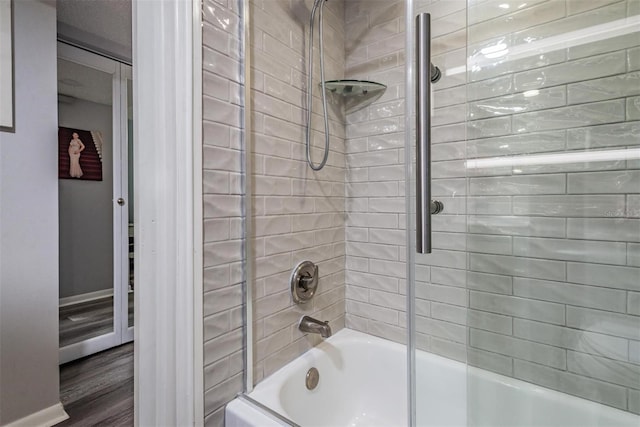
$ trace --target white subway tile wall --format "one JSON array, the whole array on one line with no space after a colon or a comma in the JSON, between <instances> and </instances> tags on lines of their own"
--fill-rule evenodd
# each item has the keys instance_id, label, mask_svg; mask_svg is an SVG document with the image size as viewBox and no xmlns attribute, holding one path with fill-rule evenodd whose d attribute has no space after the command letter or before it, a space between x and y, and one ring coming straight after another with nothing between
<instances>
[{"instance_id":1,"label":"white subway tile wall","mask_svg":"<svg viewBox=\"0 0 640 427\"><path fill-rule=\"evenodd\" d=\"M242 71L240 0L203 0L202 6L203 18L203 108L204 264L204 378L205 394L204 398L205 426L224 426L224 405L243 389L243 382L242 245L243 190L242 185L242 141L241 137L243 76Z\"/></svg>"},{"instance_id":2,"label":"white subway tile wall","mask_svg":"<svg viewBox=\"0 0 640 427\"><path fill-rule=\"evenodd\" d=\"M400 92L403 87L403 68L400 58L403 58L404 35L403 1L371 1L347 0L345 4L346 36L345 42L346 62L345 78L377 81L387 86L385 94L372 105L348 115L346 126L346 204L347 208L346 231L347 275L346 327L404 342L406 333L402 325L406 302L401 292L401 282L405 276L405 267L400 255L405 239L404 230L400 227L400 217L404 212L404 199L400 183L404 186L404 170L402 154L404 139L402 132L404 105Z\"/></svg>"},{"instance_id":3,"label":"white subway tile wall","mask_svg":"<svg viewBox=\"0 0 640 427\"><path fill-rule=\"evenodd\" d=\"M251 100L253 144L251 180L254 184L254 199L255 238L253 242L255 262L254 292L255 382L259 381L321 341L320 336L302 334L297 328L300 317L306 314L322 320L328 320L335 333L344 326L345 300L345 130L343 109L337 99L329 97L330 133L330 152L327 164L321 171L315 172L307 165L305 143L308 29L312 0L250 0L251 29ZM328 1L324 7L324 43L326 78L330 80L343 78L345 65L345 38L344 1ZM294 267L303 260L311 260L319 266L320 279L318 292L312 301L303 305L294 304L290 294L289 276ZM318 22L315 31L314 97L312 127L312 158L317 165L323 157L324 133L319 83Z\"/></svg>"},{"instance_id":4,"label":"white subway tile wall","mask_svg":"<svg viewBox=\"0 0 640 427\"><path fill-rule=\"evenodd\" d=\"M639 160L466 169L465 159L631 148L640 146L640 37L638 33L509 61L498 58L491 64L456 73L472 59L501 43L507 48L640 13L640 0L500 0L424 0L416 10L431 12L433 61L444 73L434 88L432 195L445 203L445 212L433 218L434 254L416 257L416 322L418 348L622 409L640 413L640 164ZM298 332L295 324L304 313L330 321L335 332L345 326L399 342L406 342L406 247L404 122L405 2L400 0L344 0L325 3L325 55L328 79L354 78L378 81L388 86L384 96L366 108L345 116L338 98L329 97L331 146L328 166L316 173L306 165L304 143L307 31L312 0L251 0L251 91L254 206L254 250L255 380L260 380L319 342ZM205 261L206 405L209 425L222 425L221 407L241 389L242 174L241 57L239 50L239 0L206 0L204 4ZM321 291L309 306L295 306L288 293L290 270L304 258L320 263ZM316 35L313 134L313 159L320 161L323 146L317 42Z\"/></svg>"},{"instance_id":5,"label":"white subway tile wall","mask_svg":"<svg viewBox=\"0 0 640 427\"><path fill-rule=\"evenodd\" d=\"M633 202L640 191L639 162L621 160L496 167L471 171L452 167L446 176L460 180L467 175L468 219L467 233L469 306L469 362L468 363L635 413L639 413L640 365L637 354L640 336L639 298L640 280L636 248L640 230ZM505 7L506 1L486 1L470 9L469 52L472 61L493 50L498 57L493 65L475 65L469 74L469 95L467 157L471 159L546 153L567 156L579 152L640 147L640 123L634 107L640 87L635 58L640 44L640 33L572 47L509 63L498 56L527 39L534 41L637 14L638 0L619 1L549 0L529 4L521 10ZM478 211L474 199L496 198L491 210ZM509 34L496 33L507 25Z\"/></svg>"},{"instance_id":6,"label":"white subway tile wall","mask_svg":"<svg viewBox=\"0 0 640 427\"><path fill-rule=\"evenodd\" d=\"M640 268L638 211L640 186L639 161L616 161L466 169L464 160L541 153L570 153L575 150L637 147L640 143L637 61L640 38L639 33L511 61L500 61L471 70L467 87L465 73L446 73L466 65L465 45L466 1L421 2L419 8L432 13L433 60L446 74L434 87L432 193L447 206L443 214L434 218L434 254L417 257L416 312L418 347L464 361L478 366L638 413L639 374L638 353ZM403 2L347 1L347 77L377 80L390 86L382 100L347 117L347 326L401 342L405 340L405 306L400 303L405 291L404 202L403 149L403 81L388 78L401 75L404 64L403 46L404 16ZM639 0L601 2L552 0L517 2L473 1L469 11L469 57L504 42L505 48L637 14Z\"/></svg>"},{"instance_id":7,"label":"white subway tile wall","mask_svg":"<svg viewBox=\"0 0 640 427\"><path fill-rule=\"evenodd\" d=\"M405 66L405 2L382 0L347 0L346 5L346 77L378 81L388 86L385 95L372 105L347 116L346 160L347 164L347 326L402 343L406 342L406 237L404 148ZM468 193L464 172L466 103L465 76L459 75L444 75L434 88L435 111L433 137L438 144L433 145L433 194L447 206L445 213L434 219L434 251L432 255L416 257L416 322L418 347L460 360L465 360L467 292L465 288L466 248L465 197ZM466 0L436 1L419 1L417 12L431 12L433 62L443 70L466 65ZM492 213L497 203L487 201L485 194L493 194L490 180L478 185L486 189L475 203L475 211ZM486 239L478 243L500 253L506 245L511 248L510 238ZM552 179L540 185L553 187L560 184ZM513 182L513 191L528 183Z\"/></svg>"}]
</instances>

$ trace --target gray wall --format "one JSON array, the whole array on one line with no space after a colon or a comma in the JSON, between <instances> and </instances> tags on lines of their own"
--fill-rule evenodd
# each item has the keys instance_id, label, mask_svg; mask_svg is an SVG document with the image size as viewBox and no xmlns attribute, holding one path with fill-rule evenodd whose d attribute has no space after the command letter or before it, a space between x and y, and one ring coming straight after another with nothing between
<instances>
[{"instance_id":1,"label":"gray wall","mask_svg":"<svg viewBox=\"0 0 640 427\"><path fill-rule=\"evenodd\" d=\"M56 51L56 11L54 6L37 1L15 1L15 12L16 134L0 133L0 417L0 426L59 403L58 362L58 217Z\"/></svg>"},{"instance_id":2,"label":"gray wall","mask_svg":"<svg viewBox=\"0 0 640 427\"><path fill-rule=\"evenodd\" d=\"M113 208L112 203L113 181L112 107L87 101L78 100L71 104L59 103L59 125L65 127L101 131L103 136L103 181L97 181L66 179L59 180L60 263L60 298L113 288Z\"/></svg>"}]
</instances>

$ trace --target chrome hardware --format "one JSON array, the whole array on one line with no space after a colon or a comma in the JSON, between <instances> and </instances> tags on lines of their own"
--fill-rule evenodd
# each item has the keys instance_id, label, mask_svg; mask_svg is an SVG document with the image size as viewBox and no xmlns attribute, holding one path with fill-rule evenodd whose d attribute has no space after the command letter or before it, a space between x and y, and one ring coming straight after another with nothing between
<instances>
[{"instance_id":1,"label":"chrome hardware","mask_svg":"<svg viewBox=\"0 0 640 427\"><path fill-rule=\"evenodd\" d=\"M331 328L328 321L322 321L312 318L309 316L302 316L299 322L298 328L301 332L312 333L320 334L323 338L329 338L332 334Z\"/></svg>"},{"instance_id":2,"label":"chrome hardware","mask_svg":"<svg viewBox=\"0 0 640 427\"><path fill-rule=\"evenodd\" d=\"M431 62L431 76L430 81L433 83L435 83L439 81L442 75L440 69L436 66L434 66Z\"/></svg>"},{"instance_id":3,"label":"chrome hardware","mask_svg":"<svg viewBox=\"0 0 640 427\"><path fill-rule=\"evenodd\" d=\"M431 200L430 210L432 215L435 215L441 213L444 209L444 205L441 201L435 200Z\"/></svg>"},{"instance_id":4,"label":"chrome hardware","mask_svg":"<svg viewBox=\"0 0 640 427\"><path fill-rule=\"evenodd\" d=\"M124 206L125 204L125 200L122 198L118 198L117 200L117 204L121 206Z\"/></svg>"},{"instance_id":5,"label":"chrome hardware","mask_svg":"<svg viewBox=\"0 0 640 427\"><path fill-rule=\"evenodd\" d=\"M307 371L305 381L306 388L309 390L312 390L316 388L319 382L319 372L314 366Z\"/></svg>"},{"instance_id":6,"label":"chrome hardware","mask_svg":"<svg viewBox=\"0 0 640 427\"><path fill-rule=\"evenodd\" d=\"M298 304L303 304L309 301L314 296L318 286L319 274L319 270L317 265L310 261L301 261L293 271L290 278L291 292L293 301Z\"/></svg>"},{"instance_id":7,"label":"chrome hardware","mask_svg":"<svg viewBox=\"0 0 640 427\"><path fill-rule=\"evenodd\" d=\"M438 76L432 75L433 67L430 60L430 41L431 37L430 28L430 13L421 13L416 18L416 67L417 71L416 92L416 219L416 252L421 253L431 253L431 190L430 186L431 178L430 168L431 112L430 100L431 96L431 83L433 78L437 80Z\"/></svg>"}]
</instances>

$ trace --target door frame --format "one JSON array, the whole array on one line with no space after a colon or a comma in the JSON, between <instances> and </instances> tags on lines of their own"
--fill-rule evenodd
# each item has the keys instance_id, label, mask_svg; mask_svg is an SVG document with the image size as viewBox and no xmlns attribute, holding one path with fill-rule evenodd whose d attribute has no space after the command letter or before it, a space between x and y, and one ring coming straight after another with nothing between
<instances>
[{"instance_id":1,"label":"door frame","mask_svg":"<svg viewBox=\"0 0 640 427\"><path fill-rule=\"evenodd\" d=\"M202 58L201 23L202 5L200 0L175 0L171 1L133 1L134 188L135 230L135 290L134 395L136 425L204 425L203 357L202 210Z\"/></svg>"}]
</instances>

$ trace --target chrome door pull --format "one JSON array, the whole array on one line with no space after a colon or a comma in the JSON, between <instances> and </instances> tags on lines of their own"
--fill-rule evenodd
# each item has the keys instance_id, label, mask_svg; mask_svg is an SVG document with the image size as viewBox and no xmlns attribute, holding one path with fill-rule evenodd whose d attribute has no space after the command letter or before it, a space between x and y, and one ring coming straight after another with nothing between
<instances>
[{"instance_id":1,"label":"chrome door pull","mask_svg":"<svg viewBox=\"0 0 640 427\"><path fill-rule=\"evenodd\" d=\"M416 18L416 67L417 71L416 92L416 216L416 253L431 253L431 221L432 207L430 183L431 179L430 164L430 150L431 128L430 106L432 69L430 49L430 13L421 13ZM435 211L439 211L436 204Z\"/></svg>"}]
</instances>

